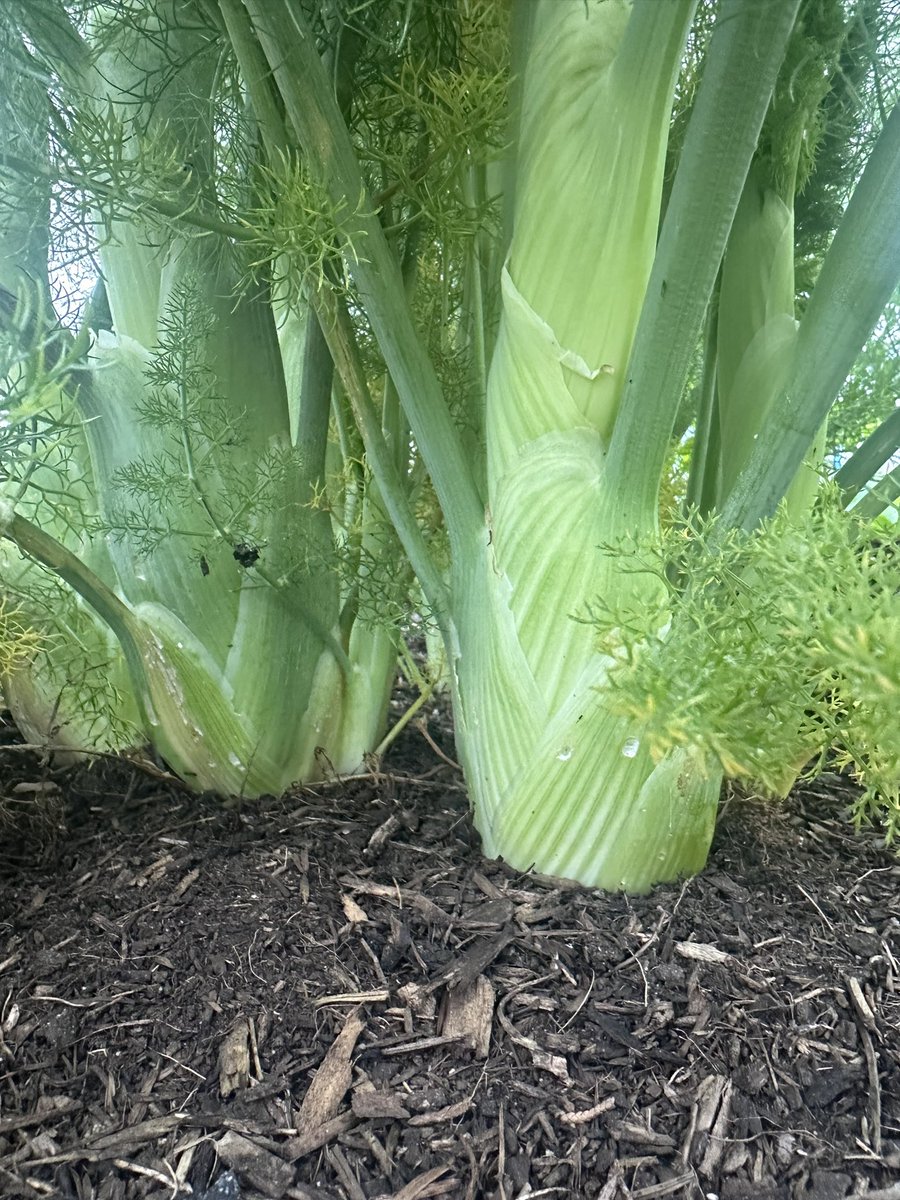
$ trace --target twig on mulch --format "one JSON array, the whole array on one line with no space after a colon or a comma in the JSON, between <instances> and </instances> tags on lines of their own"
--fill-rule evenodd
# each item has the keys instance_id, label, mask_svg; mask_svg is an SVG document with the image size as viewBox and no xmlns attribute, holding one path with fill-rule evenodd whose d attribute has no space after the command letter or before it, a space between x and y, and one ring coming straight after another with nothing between
<instances>
[{"instance_id":1,"label":"twig on mulch","mask_svg":"<svg viewBox=\"0 0 900 1200\"><path fill-rule=\"evenodd\" d=\"M866 1063L869 1082L868 1115L868 1143L876 1155L880 1156L882 1151L881 1114L881 1090L878 1066L870 1031L877 1031L877 1021L875 1015L864 996L858 980L852 977L848 980L848 991L858 1027L858 1031Z\"/></svg>"},{"instance_id":2,"label":"twig on mulch","mask_svg":"<svg viewBox=\"0 0 900 1200\"><path fill-rule=\"evenodd\" d=\"M76 753L78 759L93 759L132 767L151 778L164 782L176 790L190 795L191 790L182 779L158 766L143 756L135 753L102 751L84 748L74 753L71 748L63 745L23 743L0 744L0 754L30 754L45 758L55 754L71 756ZM63 767L61 771L68 771L69 767Z\"/></svg>"}]
</instances>

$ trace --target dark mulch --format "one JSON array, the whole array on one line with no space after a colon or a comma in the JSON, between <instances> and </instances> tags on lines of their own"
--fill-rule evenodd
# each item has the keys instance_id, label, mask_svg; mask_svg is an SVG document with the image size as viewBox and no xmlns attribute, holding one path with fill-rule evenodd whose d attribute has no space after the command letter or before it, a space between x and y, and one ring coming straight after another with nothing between
<instances>
[{"instance_id":1,"label":"dark mulch","mask_svg":"<svg viewBox=\"0 0 900 1200\"><path fill-rule=\"evenodd\" d=\"M128 1197L464 1198L568 1197L751 1200L900 1196L900 864L872 832L856 836L844 818L849 786L836 777L801 789L786 807L734 800L726 805L709 867L699 878L640 897L609 896L518 873L480 856L458 774L412 732L380 775L331 784L230 811L125 766L57 773L20 752L0 749L0 794L21 830L0 847L0 1195L112 1200Z\"/></svg>"}]
</instances>

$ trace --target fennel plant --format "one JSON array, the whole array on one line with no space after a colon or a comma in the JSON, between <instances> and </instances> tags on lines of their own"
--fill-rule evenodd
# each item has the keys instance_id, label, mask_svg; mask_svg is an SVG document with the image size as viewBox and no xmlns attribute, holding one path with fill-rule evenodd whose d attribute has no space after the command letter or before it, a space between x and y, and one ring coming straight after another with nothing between
<instances>
[{"instance_id":1,"label":"fennel plant","mask_svg":"<svg viewBox=\"0 0 900 1200\"><path fill-rule=\"evenodd\" d=\"M888 557L842 584L853 604L828 607L818 571L819 603L803 607L793 590L819 551L790 554L792 615L757 602L773 552L806 539L851 548L819 514L816 471L827 414L900 278L900 119L884 48L888 12L873 0L851 9L838 0L515 0L378 0L370 4L209 0L153 8L167 36L149 39L118 4L77 6L100 24L94 51L62 0L16 1L22 54L43 48L38 70L94 99L62 145L120 146L118 156L31 151L31 173L4 159L15 180L63 182L99 222L113 336L92 338L84 399L86 443L118 380L153 433L149 475L122 462L123 421L91 488L108 531L127 526L157 479L177 480L211 531L191 556L173 534L183 506L161 520L158 551L176 574L151 597L136 585L134 546L114 538L105 551L118 575L109 594L7 507L5 533L74 584L118 633L147 719L173 666L199 693L291 612L291 632L277 690L306 704L321 680L356 679L338 584L316 568L335 538L323 515L322 449L368 485L349 507L376 506L392 523L443 640L459 750L484 848L513 864L606 887L638 889L700 869L708 852L723 771L740 771L782 787L830 732L870 784L869 800L896 822L895 749L870 735L893 690L893 659L864 630L886 630L895 604ZM237 474L254 487L251 463L277 462L256 526L237 535L235 482L219 456L230 436L208 424L223 402L253 392L252 423L237 433ZM687 558L660 537L660 490L686 410L694 427L688 497L673 536L698 548ZM843 140L848 169L818 213L824 227L799 258L803 186L813 187L828 135ZM202 563L226 576L240 617L212 635L202 654L180 635L204 622ZM161 91L97 67L118 16L133 44L126 75L163 53ZM254 681L248 668L200 709L243 764L237 679ZM295 330L320 331L321 385L292 405L285 364L314 358ZM716 705L733 700L734 663L757 658L773 672L757 693L734 701L738 720L716 726ZM181 311L209 332L174 339L198 358L174 364L166 346L183 289L201 290ZM852 79L859 119L829 124L835 80ZM210 119L207 99L224 80L247 123ZM188 723L155 741L176 766L191 736ZM124 97L165 134L145 144ZM118 514L103 500L112 479L131 487ZM819 650L785 656L812 621ZM211 473L196 489L189 462L198 447ZM850 474L866 475L877 453L863 445ZM182 430L177 470L160 438ZM194 377L195 411L178 399L184 375ZM790 694L783 739L768 735ZM375 562L364 532L354 562ZM821 717L840 695L841 722ZM719 631L733 627L744 659Z\"/></svg>"},{"instance_id":2,"label":"fennel plant","mask_svg":"<svg viewBox=\"0 0 900 1200\"><path fill-rule=\"evenodd\" d=\"M484 294L497 296L499 323L485 339L485 386L468 407L483 450L472 458L406 307L398 268L375 211L364 206L341 225L349 268L440 501L452 558L448 577L436 576L394 480L353 357L354 326L340 297L321 287L313 298L397 528L443 628L450 666L458 745L484 847L514 864L609 887L640 888L699 869L706 859L726 757L701 738L655 747L644 722L614 702L610 681L630 638L611 646L583 616L599 598L622 612L655 614L654 637L677 639L683 623L667 609L663 584L632 549L657 537L659 489L677 413L716 293L716 326L706 339L707 414L715 410L720 436L696 439L698 494L720 513L712 541L717 563L727 557L729 538L771 519L792 487L797 515L810 511L814 479L801 476L834 398L893 292L900 272L900 112L884 112L866 142L871 151L802 307L795 298L792 212L804 148L813 141L827 82L853 19L839 4L669 3L536 2L512 6L512 101L502 195L506 221ZM298 141L334 203L364 188L356 148L328 92L304 8L293 2L274 12L259 0L244 5ZM712 14L716 22L701 51L699 73L672 183L664 188L668 135L685 46Z\"/></svg>"},{"instance_id":3,"label":"fennel plant","mask_svg":"<svg viewBox=\"0 0 900 1200\"><path fill-rule=\"evenodd\" d=\"M3 690L18 722L31 736L73 750L126 746L146 739L191 786L233 795L280 791L293 781L359 768L382 735L397 653L397 629L365 597L377 589L386 603L408 586L402 555L361 459L358 435L346 432L329 356L315 318L291 281L300 270L341 274L328 247L329 213L315 210L314 189L289 155L265 157L260 123L244 102L242 81L223 55L219 27L204 18L202 6L40 3L4 6L0 226L0 277L4 290L4 423L7 445L2 464L3 588L42 637L36 651L4 665ZM64 286L85 256L93 257L101 279L74 335L59 325L52 306L52 285ZM334 69L352 71L348 55Z\"/></svg>"}]
</instances>

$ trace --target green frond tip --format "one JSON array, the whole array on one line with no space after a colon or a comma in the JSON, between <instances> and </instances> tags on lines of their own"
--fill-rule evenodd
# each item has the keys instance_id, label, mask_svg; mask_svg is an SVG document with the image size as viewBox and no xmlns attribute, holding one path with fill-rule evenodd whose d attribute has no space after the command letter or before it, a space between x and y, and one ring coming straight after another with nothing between
<instances>
[{"instance_id":1,"label":"green frond tip","mask_svg":"<svg viewBox=\"0 0 900 1200\"><path fill-rule=\"evenodd\" d=\"M25 668L46 643L46 636L40 631L30 627L20 608L12 604L4 597L0 595L0 678Z\"/></svg>"},{"instance_id":2,"label":"green frond tip","mask_svg":"<svg viewBox=\"0 0 900 1200\"><path fill-rule=\"evenodd\" d=\"M802 191L815 165L817 150L826 132L821 109L822 102L832 86L840 54L848 35L842 0L804 0L788 46L769 109L761 131L756 160L762 165L770 186L785 200L791 200L797 191Z\"/></svg>"}]
</instances>

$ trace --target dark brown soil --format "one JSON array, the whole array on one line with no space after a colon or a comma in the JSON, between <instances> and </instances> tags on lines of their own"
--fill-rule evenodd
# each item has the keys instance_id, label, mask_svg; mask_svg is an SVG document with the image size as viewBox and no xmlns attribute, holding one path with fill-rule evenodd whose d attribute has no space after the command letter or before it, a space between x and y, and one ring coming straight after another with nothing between
<instances>
[{"instance_id":1,"label":"dark brown soil","mask_svg":"<svg viewBox=\"0 0 900 1200\"><path fill-rule=\"evenodd\" d=\"M273 1197L420 1200L426 1197L778 1200L900 1197L900 863L872 831L856 835L844 817L850 786L835 776L803 788L782 808L736 799L726 803L709 869L696 879L640 897L610 896L515 872L480 857L459 775L413 732L377 775L333 783L230 811L126 765L58 772L10 745L0 749L0 801L17 822L0 843L0 1196L92 1199ZM448 749L449 733L433 718L431 732Z\"/></svg>"}]
</instances>

